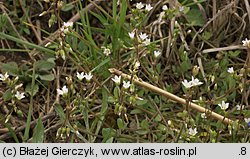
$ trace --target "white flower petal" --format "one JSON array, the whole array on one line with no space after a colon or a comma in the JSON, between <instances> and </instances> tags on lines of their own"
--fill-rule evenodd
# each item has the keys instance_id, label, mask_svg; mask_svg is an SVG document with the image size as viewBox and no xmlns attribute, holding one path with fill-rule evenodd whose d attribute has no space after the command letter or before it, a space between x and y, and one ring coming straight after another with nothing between
<instances>
[{"instance_id":1,"label":"white flower petal","mask_svg":"<svg viewBox=\"0 0 250 159\"><path fill-rule=\"evenodd\" d=\"M123 81L123 86L126 90L127 89L129 88L131 84L130 85L130 81L125 82L127 81Z\"/></svg>"},{"instance_id":2,"label":"white flower petal","mask_svg":"<svg viewBox=\"0 0 250 159\"><path fill-rule=\"evenodd\" d=\"M136 8L140 10L141 9L145 6L144 5L141 1L140 3L136 3Z\"/></svg>"},{"instance_id":3,"label":"white flower petal","mask_svg":"<svg viewBox=\"0 0 250 159\"><path fill-rule=\"evenodd\" d=\"M233 72L234 74L234 69L235 68L232 67L228 68L227 72L232 74Z\"/></svg>"},{"instance_id":4,"label":"white flower petal","mask_svg":"<svg viewBox=\"0 0 250 159\"><path fill-rule=\"evenodd\" d=\"M19 100L24 99L22 98L26 98L25 97L24 93L20 93L18 90L15 95L15 97Z\"/></svg>"}]
</instances>

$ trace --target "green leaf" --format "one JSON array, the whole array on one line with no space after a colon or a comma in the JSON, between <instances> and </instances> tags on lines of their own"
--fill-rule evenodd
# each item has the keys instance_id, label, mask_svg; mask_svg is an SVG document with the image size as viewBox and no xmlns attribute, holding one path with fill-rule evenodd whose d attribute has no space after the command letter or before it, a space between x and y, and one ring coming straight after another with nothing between
<instances>
[{"instance_id":1,"label":"green leaf","mask_svg":"<svg viewBox=\"0 0 250 159\"><path fill-rule=\"evenodd\" d=\"M114 92L114 97L117 99L119 99L119 91L120 93L119 87L115 87L114 90L113 94Z\"/></svg>"},{"instance_id":2,"label":"green leaf","mask_svg":"<svg viewBox=\"0 0 250 159\"><path fill-rule=\"evenodd\" d=\"M205 23L205 22L201 13L199 9L197 8L192 8L186 15L188 21L191 26L197 26L202 27Z\"/></svg>"},{"instance_id":3,"label":"green leaf","mask_svg":"<svg viewBox=\"0 0 250 159\"><path fill-rule=\"evenodd\" d=\"M238 57L238 56L240 53L240 51L238 50L236 51L229 51L229 56L232 57Z\"/></svg>"},{"instance_id":4,"label":"green leaf","mask_svg":"<svg viewBox=\"0 0 250 159\"><path fill-rule=\"evenodd\" d=\"M108 96L107 102L111 103L115 103L116 102L115 98L112 97L114 96Z\"/></svg>"},{"instance_id":5,"label":"green leaf","mask_svg":"<svg viewBox=\"0 0 250 159\"><path fill-rule=\"evenodd\" d=\"M41 71L46 71L50 70L55 67L55 63L51 61L40 60L36 62L35 63L35 68Z\"/></svg>"},{"instance_id":6,"label":"green leaf","mask_svg":"<svg viewBox=\"0 0 250 159\"><path fill-rule=\"evenodd\" d=\"M157 129L163 132L166 132L167 128L165 125L161 124L160 123Z\"/></svg>"},{"instance_id":7,"label":"green leaf","mask_svg":"<svg viewBox=\"0 0 250 159\"><path fill-rule=\"evenodd\" d=\"M160 121L162 120L161 116L158 114L154 119L154 120L159 122Z\"/></svg>"},{"instance_id":8,"label":"green leaf","mask_svg":"<svg viewBox=\"0 0 250 159\"><path fill-rule=\"evenodd\" d=\"M63 121L65 120L65 114L63 108L62 109L61 105L57 104L56 103L54 107L55 109L55 110L59 116L62 122Z\"/></svg>"},{"instance_id":9,"label":"green leaf","mask_svg":"<svg viewBox=\"0 0 250 159\"><path fill-rule=\"evenodd\" d=\"M147 100L137 100L136 103L138 106L145 105L147 102Z\"/></svg>"},{"instance_id":10,"label":"green leaf","mask_svg":"<svg viewBox=\"0 0 250 159\"><path fill-rule=\"evenodd\" d=\"M67 3L69 4L64 5L61 10L65 12L72 10L74 7L75 6L71 3Z\"/></svg>"},{"instance_id":11,"label":"green leaf","mask_svg":"<svg viewBox=\"0 0 250 159\"><path fill-rule=\"evenodd\" d=\"M117 124L119 129L124 129L124 123L122 119L120 118L117 119Z\"/></svg>"},{"instance_id":12,"label":"green leaf","mask_svg":"<svg viewBox=\"0 0 250 159\"><path fill-rule=\"evenodd\" d=\"M2 68L4 72L9 72L7 73L13 76L15 76L19 75L19 70L18 65L14 62L8 62L10 63L2 64Z\"/></svg>"},{"instance_id":13,"label":"green leaf","mask_svg":"<svg viewBox=\"0 0 250 159\"><path fill-rule=\"evenodd\" d=\"M28 95L32 95L32 90L31 83L30 83L26 85L25 91L28 93L30 94ZM39 90L39 86L36 84L35 83L33 90L33 95L34 97Z\"/></svg>"},{"instance_id":14,"label":"green leaf","mask_svg":"<svg viewBox=\"0 0 250 159\"><path fill-rule=\"evenodd\" d=\"M9 89L5 91L3 95L3 97L4 101L8 101L11 100L12 96L11 90Z\"/></svg>"},{"instance_id":15,"label":"green leaf","mask_svg":"<svg viewBox=\"0 0 250 159\"><path fill-rule=\"evenodd\" d=\"M205 31L204 32L202 35L202 36L205 40L209 40L212 36L213 34L211 32Z\"/></svg>"},{"instance_id":16,"label":"green leaf","mask_svg":"<svg viewBox=\"0 0 250 159\"><path fill-rule=\"evenodd\" d=\"M107 140L106 141L105 143L112 143L114 138L115 137L112 137Z\"/></svg>"},{"instance_id":17,"label":"green leaf","mask_svg":"<svg viewBox=\"0 0 250 159\"><path fill-rule=\"evenodd\" d=\"M148 134L148 130L137 130L136 133L140 135L144 135Z\"/></svg>"},{"instance_id":18,"label":"green leaf","mask_svg":"<svg viewBox=\"0 0 250 159\"><path fill-rule=\"evenodd\" d=\"M44 127L41 119L39 116L39 119L38 119L36 127L34 128L34 132L32 140L33 143L42 143L44 139Z\"/></svg>"},{"instance_id":19,"label":"green leaf","mask_svg":"<svg viewBox=\"0 0 250 159\"><path fill-rule=\"evenodd\" d=\"M54 74L50 73L52 74L49 74L39 75L40 79L46 81L53 81L55 77L54 78Z\"/></svg>"},{"instance_id":20,"label":"green leaf","mask_svg":"<svg viewBox=\"0 0 250 159\"><path fill-rule=\"evenodd\" d=\"M131 111L130 114L141 114L143 112L139 109L135 109Z\"/></svg>"},{"instance_id":21,"label":"green leaf","mask_svg":"<svg viewBox=\"0 0 250 159\"><path fill-rule=\"evenodd\" d=\"M146 119L142 120L142 122L140 124L141 128L147 130L149 129L149 125L147 120Z\"/></svg>"},{"instance_id":22,"label":"green leaf","mask_svg":"<svg viewBox=\"0 0 250 159\"><path fill-rule=\"evenodd\" d=\"M102 134L103 138L102 142L105 143L110 140L111 137L114 137L116 133L114 129L108 128L103 128L102 130Z\"/></svg>"}]
</instances>

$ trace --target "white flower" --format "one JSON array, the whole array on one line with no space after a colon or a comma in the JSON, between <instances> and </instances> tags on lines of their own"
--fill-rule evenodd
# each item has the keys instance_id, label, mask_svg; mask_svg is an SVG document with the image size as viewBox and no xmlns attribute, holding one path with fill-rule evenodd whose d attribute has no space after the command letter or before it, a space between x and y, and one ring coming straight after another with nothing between
<instances>
[{"instance_id":1,"label":"white flower","mask_svg":"<svg viewBox=\"0 0 250 159\"><path fill-rule=\"evenodd\" d=\"M134 67L134 69L138 69L140 66L140 62L138 61L136 61Z\"/></svg>"},{"instance_id":2,"label":"white flower","mask_svg":"<svg viewBox=\"0 0 250 159\"><path fill-rule=\"evenodd\" d=\"M72 28L73 24L73 22L64 22L62 27L61 30L63 36L65 36L65 33L66 35L69 31L69 28Z\"/></svg>"},{"instance_id":3,"label":"white flower","mask_svg":"<svg viewBox=\"0 0 250 159\"><path fill-rule=\"evenodd\" d=\"M20 93L18 90L15 95L15 97L19 100L24 99L22 98L26 98L25 97L24 93Z\"/></svg>"},{"instance_id":4,"label":"white flower","mask_svg":"<svg viewBox=\"0 0 250 159\"><path fill-rule=\"evenodd\" d=\"M85 76L84 77L84 72L79 73L78 71L77 73L77 77L81 82Z\"/></svg>"},{"instance_id":5,"label":"white flower","mask_svg":"<svg viewBox=\"0 0 250 159\"><path fill-rule=\"evenodd\" d=\"M68 93L68 88L64 85L62 89L57 89L57 93L60 95L66 96Z\"/></svg>"},{"instance_id":6,"label":"white flower","mask_svg":"<svg viewBox=\"0 0 250 159\"><path fill-rule=\"evenodd\" d=\"M242 111L243 110L245 106L244 105L240 106L242 105L236 105L236 110L241 110L241 106L242 107Z\"/></svg>"},{"instance_id":7,"label":"white flower","mask_svg":"<svg viewBox=\"0 0 250 159\"><path fill-rule=\"evenodd\" d=\"M192 81L190 81L192 86L198 86L202 84L204 84L198 80L200 79L195 78L197 79L194 79L193 75L192 77Z\"/></svg>"},{"instance_id":8,"label":"white flower","mask_svg":"<svg viewBox=\"0 0 250 159\"><path fill-rule=\"evenodd\" d=\"M179 8L179 12L183 12L184 11L184 7L182 6L180 7Z\"/></svg>"},{"instance_id":9,"label":"white flower","mask_svg":"<svg viewBox=\"0 0 250 159\"><path fill-rule=\"evenodd\" d=\"M192 86L191 82L189 82L185 79L186 80L182 81L182 83L186 89L188 89L192 87Z\"/></svg>"},{"instance_id":10,"label":"white flower","mask_svg":"<svg viewBox=\"0 0 250 159\"><path fill-rule=\"evenodd\" d=\"M90 81L92 79L93 75L90 73L92 72L88 73L87 75L87 73L84 75L87 81Z\"/></svg>"},{"instance_id":11,"label":"white flower","mask_svg":"<svg viewBox=\"0 0 250 159\"><path fill-rule=\"evenodd\" d=\"M133 39L134 39L135 33L133 30L132 32L130 32L128 33L130 38Z\"/></svg>"},{"instance_id":12,"label":"white flower","mask_svg":"<svg viewBox=\"0 0 250 159\"><path fill-rule=\"evenodd\" d=\"M123 86L126 90L127 89L129 88L131 84L130 85L130 81L125 82L127 81L123 81Z\"/></svg>"},{"instance_id":13,"label":"white flower","mask_svg":"<svg viewBox=\"0 0 250 159\"><path fill-rule=\"evenodd\" d=\"M146 46L150 44L150 39L148 37L146 40L142 42L144 46Z\"/></svg>"},{"instance_id":14,"label":"white flower","mask_svg":"<svg viewBox=\"0 0 250 159\"><path fill-rule=\"evenodd\" d=\"M246 123L249 123L250 122L250 118L246 118L244 119Z\"/></svg>"},{"instance_id":15,"label":"white flower","mask_svg":"<svg viewBox=\"0 0 250 159\"><path fill-rule=\"evenodd\" d=\"M244 46L250 48L250 39L249 41L246 37L246 39L242 41L243 45Z\"/></svg>"},{"instance_id":16,"label":"white flower","mask_svg":"<svg viewBox=\"0 0 250 159\"><path fill-rule=\"evenodd\" d=\"M168 125L171 125L173 123L171 122L173 121L169 120L167 121Z\"/></svg>"},{"instance_id":17,"label":"white flower","mask_svg":"<svg viewBox=\"0 0 250 159\"><path fill-rule=\"evenodd\" d=\"M206 119L207 117L205 113L202 113L201 116L201 118Z\"/></svg>"},{"instance_id":18,"label":"white flower","mask_svg":"<svg viewBox=\"0 0 250 159\"><path fill-rule=\"evenodd\" d=\"M119 85L121 81L121 76L114 75L116 76L115 77L111 79L118 85Z\"/></svg>"},{"instance_id":19,"label":"white flower","mask_svg":"<svg viewBox=\"0 0 250 159\"><path fill-rule=\"evenodd\" d=\"M194 136L198 133L196 128L192 129L193 128L189 128L188 131L188 132L190 136Z\"/></svg>"},{"instance_id":20,"label":"white flower","mask_svg":"<svg viewBox=\"0 0 250 159\"><path fill-rule=\"evenodd\" d=\"M140 33L140 35L139 36L142 41L148 38L148 35L145 33Z\"/></svg>"},{"instance_id":21,"label":"white flower","mask_svg":"<svg viewBox=\"0 0 250 159\"><path fill-rule=\"evenodd\" d=\"M4 74L0 74L0 80L2 81L6 81L7 80L9 76L7 72L3 75Z\"/></svg>"},{"instance_id":22,"label":"white flower","mask_svg":"<svg viewBox=\"0 0 250 159\"><path fill-rule=\"evenodd\" d=\"M167 5L163 5L162 8L162 10L167 11L165 10L169 10L168 9Z\"/></svg>"},{"instance_id":23,"label":"white flower","mask_svg":"<svg viewBox=\"0 0 250 159\"><path fill-rule=\"evenodd\" d=\"M144 5L141 1L140 3L136 3L136 8L140 10L141 9L145 6Z\"/></svg>"},{"instance_id":24,"label":"white flower","mask_svg":"<svg viewBox=\"0 0 250 159\"><path fill-rule=\"evenodd\" d=\"M227 72L232 74L233 72L234 74L234 70L233 67L229 67L231 68L228 68Z\"/></svg>"},{"instance_id":25,"label":"white flower","mask_svg":"<svg viewBox=\"0 0 250 159\"><path fill-rule=\"evenodd\" d=\"M149 12L149 11L153 9L153 8L150 4L146 4L145 10Z\"/></svg>"},{"instance_id":26,"label":"white flower","mask_svg":"<svg viewBox=\"0 0 250 159\"><path fill-rule=\"evenodd\" d=\"M65 28L72 27L73 26L73 22L64 22L63 25Z\"/></svg>"},{"instance_id":27,"label":"white flower","mask_svg":"<svg viewBox=\"0 0 250 159\"><path fill-rule=\"evenodd\" d=\"M159 51L154 51L154 57L157 58L160 56L161 52Z\"/></svg>"},{"instance_id":28,"label":"white flower","mask_svg":"<svg viewBox=\"0 0 250 159\"><path fill-rule=\"evenodd\" d=\"M109 56L111 53L110 49L106 48L105 47L103 53L107 56Z\"/></svg>"},{"instance_id":29,"label":"white flower","mask_svg":"<svg viewBox=\"0 0 250 159\"><path fill-rule=\"evenodd\" d=\"M224 99L221 104L218 104L218 107L219 105L222 110L226 110L229 106L229 103L225 103Z\"/></svg>"}]
</instances>

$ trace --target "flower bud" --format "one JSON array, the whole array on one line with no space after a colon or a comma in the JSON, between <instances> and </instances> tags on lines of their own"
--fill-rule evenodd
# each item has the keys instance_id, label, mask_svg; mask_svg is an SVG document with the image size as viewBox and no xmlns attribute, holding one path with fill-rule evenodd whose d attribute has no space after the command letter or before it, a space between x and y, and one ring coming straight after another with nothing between
<instances>
[{"instance_id":1,"label":"flower bud","mask_svg":"<svg viewBox=\"0 0 250 159\"><path fill-rule=\"evenodd\" d=\"M200 68L196 65L195 65L192 70L192 73L194 77L197 75L198 75L199 71Z\"/></svg>"}]
</instances>

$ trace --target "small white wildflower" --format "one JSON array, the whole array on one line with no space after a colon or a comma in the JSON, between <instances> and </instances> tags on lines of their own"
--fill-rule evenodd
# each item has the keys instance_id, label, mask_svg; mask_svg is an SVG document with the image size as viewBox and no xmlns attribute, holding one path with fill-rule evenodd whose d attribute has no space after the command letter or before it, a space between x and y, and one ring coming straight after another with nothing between
<instances>
[{"instance_id":1,"label":"small white wildflower","mask_svg":"<svg viewBox=\"0 0 250 159\"><path fill-rule=\"evenodd\" d=\"M128 33L130 38L133 39L134 39L135 33L133 30L132 32L130 32Z\"/></svg>"},{"instance_id":2,"label":"small white wildflower","mask_svg":"<svg viewBox=\"0 0 250 159\"><path fill-rule=\"evenodd\" d=\"M65 28L68 28L73 26L73 22L64 22L63 25Z\"/></svg>"},{"instance_id":3,"label":"small white wildflower","mask_svg":"<svg viewBox=\"0 0 250 159\"><path fill-rule=\"evenodd\" d=\"M162 10L167 11L165 10L169 10L168 9L167 5L163 5L162 8Z\"/></svg>"},{"instance_id":4,"label":"small white wildflower","mask_svg":"<svg viewBox=\"0 0 250 159\"><path fill-rule=\"evenodd\" d=\"M188 131L188 132L190 136L194 136L198 133L196 128L192 129L193 128L189 128Z\"/></svg>"},{"instance_id":5,"label":"small white wildflower","mask_svg":"<svg viewBox=\"0 0 250 159\"><path fill-rule=\"evenodd\" d=\"M161 52L157 50L158 51L154 51L154 57L157 58L161 55Z\"/></svg>"},{"instance_id":6,"label":"small white wildflower","mask_svg":"<svg viewBox=\"0 0 250 159\"><path fill-rule=\"evenodd\" d=\"M148 38L146 39L144 39L146 40L141 43L145 46L146 46L150 44L150 39Z\"/></svg>"},{"instance_id":7,"label":"small white wildflower","mask_svg":"<svg viewBox=\"0 0 250 159\"><path fill-rule=\"evenodd\" d=\"M108 56L112 53L111 52L109 48L105 48L103 52L106 56Z\"/></svg>"},{"instance_id":8,"label":"small white wildflower","mask_svg":"<svg viewBox=\"0 0 250 159\"><path fill-rule=\"evenodd\" d=\"M9 77L8 73L7 72L3 75L4 74L0 74L0 80L2 81L6 81Z\"/></svg>"},{"instance_id":9,"label":"small white wildflower","mask_svg":"<svg viewBox=\"0 0 250 159\"><path fill-rule=\"evenodd\" d=\"M215 76L213 74L211 77L211 82L213 83L215 79Z\"/></svg>"},{"instance_id":10,"label":"small white wildflower","mask_svg":"<svg viewBox=\"0 0 250 159\"><path fill-rule=\"evenodd\" d=\"M123 81L123 86L126 90L127 89L129 88L131 84L130 85L130 81L125 82L127 81Z\"/></svg>"},{"instance_id":11,"label":"small white wildflower","mask_svg":"<svg viewBox=\"0 0 250 159\"><path fill-rule=\"evenodd\" d=\"M218 105L222 110L226 110L229 106L229 103L225 103L224 99L221 104L218 104Z\"/></svg>"},{"instance_id":12,"label":"small white wildflower","mask_svg":"<svg viewBox=\"0 0 250 159\"><path fill-rule=\"evenodd\" d=\"M192 77L191 85L194 86L198 86L202 84L204 84L198 80L200 79L195 78L197 79L194 79L193 75Z\"/></svg>"},{"instance_id":13,"label":"small white wildflower","mask_svg":"<svg viewBox=\"0 0 250 159\"><path fill-rule=\"evenodd\" d=\"M173 121L169 120L167 121L168 125L171 125L173 123L171 122Z\"/></svg>"},{"instance_id":14,"label":"small white wildflower","mask_svg":"<svg viewBox=\"0 0 250 159\"><path fill-rule=\"evenodd\" d=\"M246 118L244 119L246 123L249 123L250 122L250 118Z\"/></svg>"},{"instance_id":15,"label":"small white wildflower","mask_svg":"<svg viewBox=\"0 0 250 159\"><path fill-rule=\"evenodd\" d=\"M233 72L234 74L234 69L235 68L232 67L228 68L227 72L232 74Z\"/></svg>"},{"instance_id":16,"label":"small white wildflower","mask_svg":"<svg viewBox=\"0 0 250 159\"><path fill-rule=\"evenodd\" d=\"M243 105L236 105L236 110L241 110L241 106L242 107L242 111L243 110L245 106Z\"/></svg>"},{"instance_id":17,"label":"small white wildflower","mask_svg":"<svg viewBox=\"0 0 250 159\"><path fill-rule=\"evenodd\" d=\"M115 77L111 79L118 85L120 85L121 81L121 76L114 75L116 76Z\"/></svg>"},{"instance_id":18,"label":"small white wildflower","mask_svg":"<svg viewBox=\"0 0 250 159\"><path fill-rule=\"evenodd\" d=\"M149 12L149 11L153 9L153 8L150 4L146 4L145 10Z\"/></svg>"},{"instance_id":19,"label":"small white wildflower","mask_svg":"<svg viewBox=\"0 0 250 159\"><path fill-rule=\"evenodd\" d=\"M62 36L63 35L64 37L66 33L67 34L69 32L69 28L72 28L73 24L73 22L64 22L62 28L61 27L61 32L63 32Z\"/></svg>"},{"instance_id":20,"label":"small white wildflower","mask_svg":"<svg viewBox=\"0 0 250 159\"><path fill-rule=\"evenodd\" d=\"M61 88L63 89L57 89L57 93L60 95L65 96L68 94L68 89L65 85Z\"/></svg>"},{"instance_id":21,"label":"small white wildflower","mask_svg":"<svg viewBox=\"0 0 250 159\"><path fill-rule=\"evenodd\" d=\"M186 89L188 89L192 87L192 86L191 82L189 82L185 79L186 80L182 81L182 83Z\"/></svg>"},{"instance_id":22,"label":"small white wildflower","mask_svg":"<svg viewBox=\"0 0 250 159\"><path fill-rule=\"evenodd\" d=\"M246 37L246 39L242 41L243 45L244 46L250 48L250 39L249 41Z\"/></svg>"},{"instance_id":23,"label":"small white wildflower","mask_svg":"<svg viewBox=\"0 0 250 159\"><path fill-rule=\"evenodd\" d=\"M184 6L180 6L182 7L179 7L179 12L183 12L184 10Z\"/></svg>"},{"instance_id":24,"label":"small white wildflower","mask_svg":"<svg viewBox=\"0 0 250 159\"><path fill-rule=\"evenodd\" d=\"M148 35L145 33L140 33L140 35L139 36L142 41L148 38Z\"/></svg>"},{"instance_id":25,"label":"small white wildflower","mask_svg":"<svg viewBox=\"0 0 250 159\"><path fill-rule=\"evenodd\" d=\"M90 73L92 72L88 73L87 75L87 73L84 75L87 81L90 81L92 79L93 75Z\"/></svg>"},{"instance_id":26,"label":"small white wildflower","mask_svg":"<svg viewBox=\"0 0 250 159\"><path fill-rule=\"evenodd\" d=\"M141 9L145 6L144 5L141 1L140 3L136 3L136 8L140 10Z\"/></svg>"},{"instance_id":27,"label":"small white wildflower","mask_svg":"<svg viewBox=\"0 0 250 159\"><path fill-rule=\"evenodd\" d=\"M85 76L84 77L84 72L79 73L78 71L77 73L77 77L81 82Z\"/></svg>"},{"instance_id":28,"label":"small white wildflower","mask_svg":"<svg viewBox=\"0 0 250 159\"><path fill-rule=\"evenodd\" d=\"M205 113L202 113L201 116L201 118L206 119L207 117Z\"/></svg>"},{"instance_id":29,"label":"small white wildflower","mask_svg":"<svg viewBox=\"0 0 250 159\"><path fill-rule=\"evenodd\" d=\"M15 97L19 100L24 99L22 98L26 98L25 97L24 93L20 93L18 90L15 95Z\"/></svg>"},{"instance_id":30,"label":"small white wildflower","mask_svg":"<svg viewBox=\"0 0 250 159\"><path fill-rule=\"evenodd\" d=\"M138 69L140 66L140 62L138 61L136 61L134 67L134 69Z\"/></svg>"}]
</instances>

